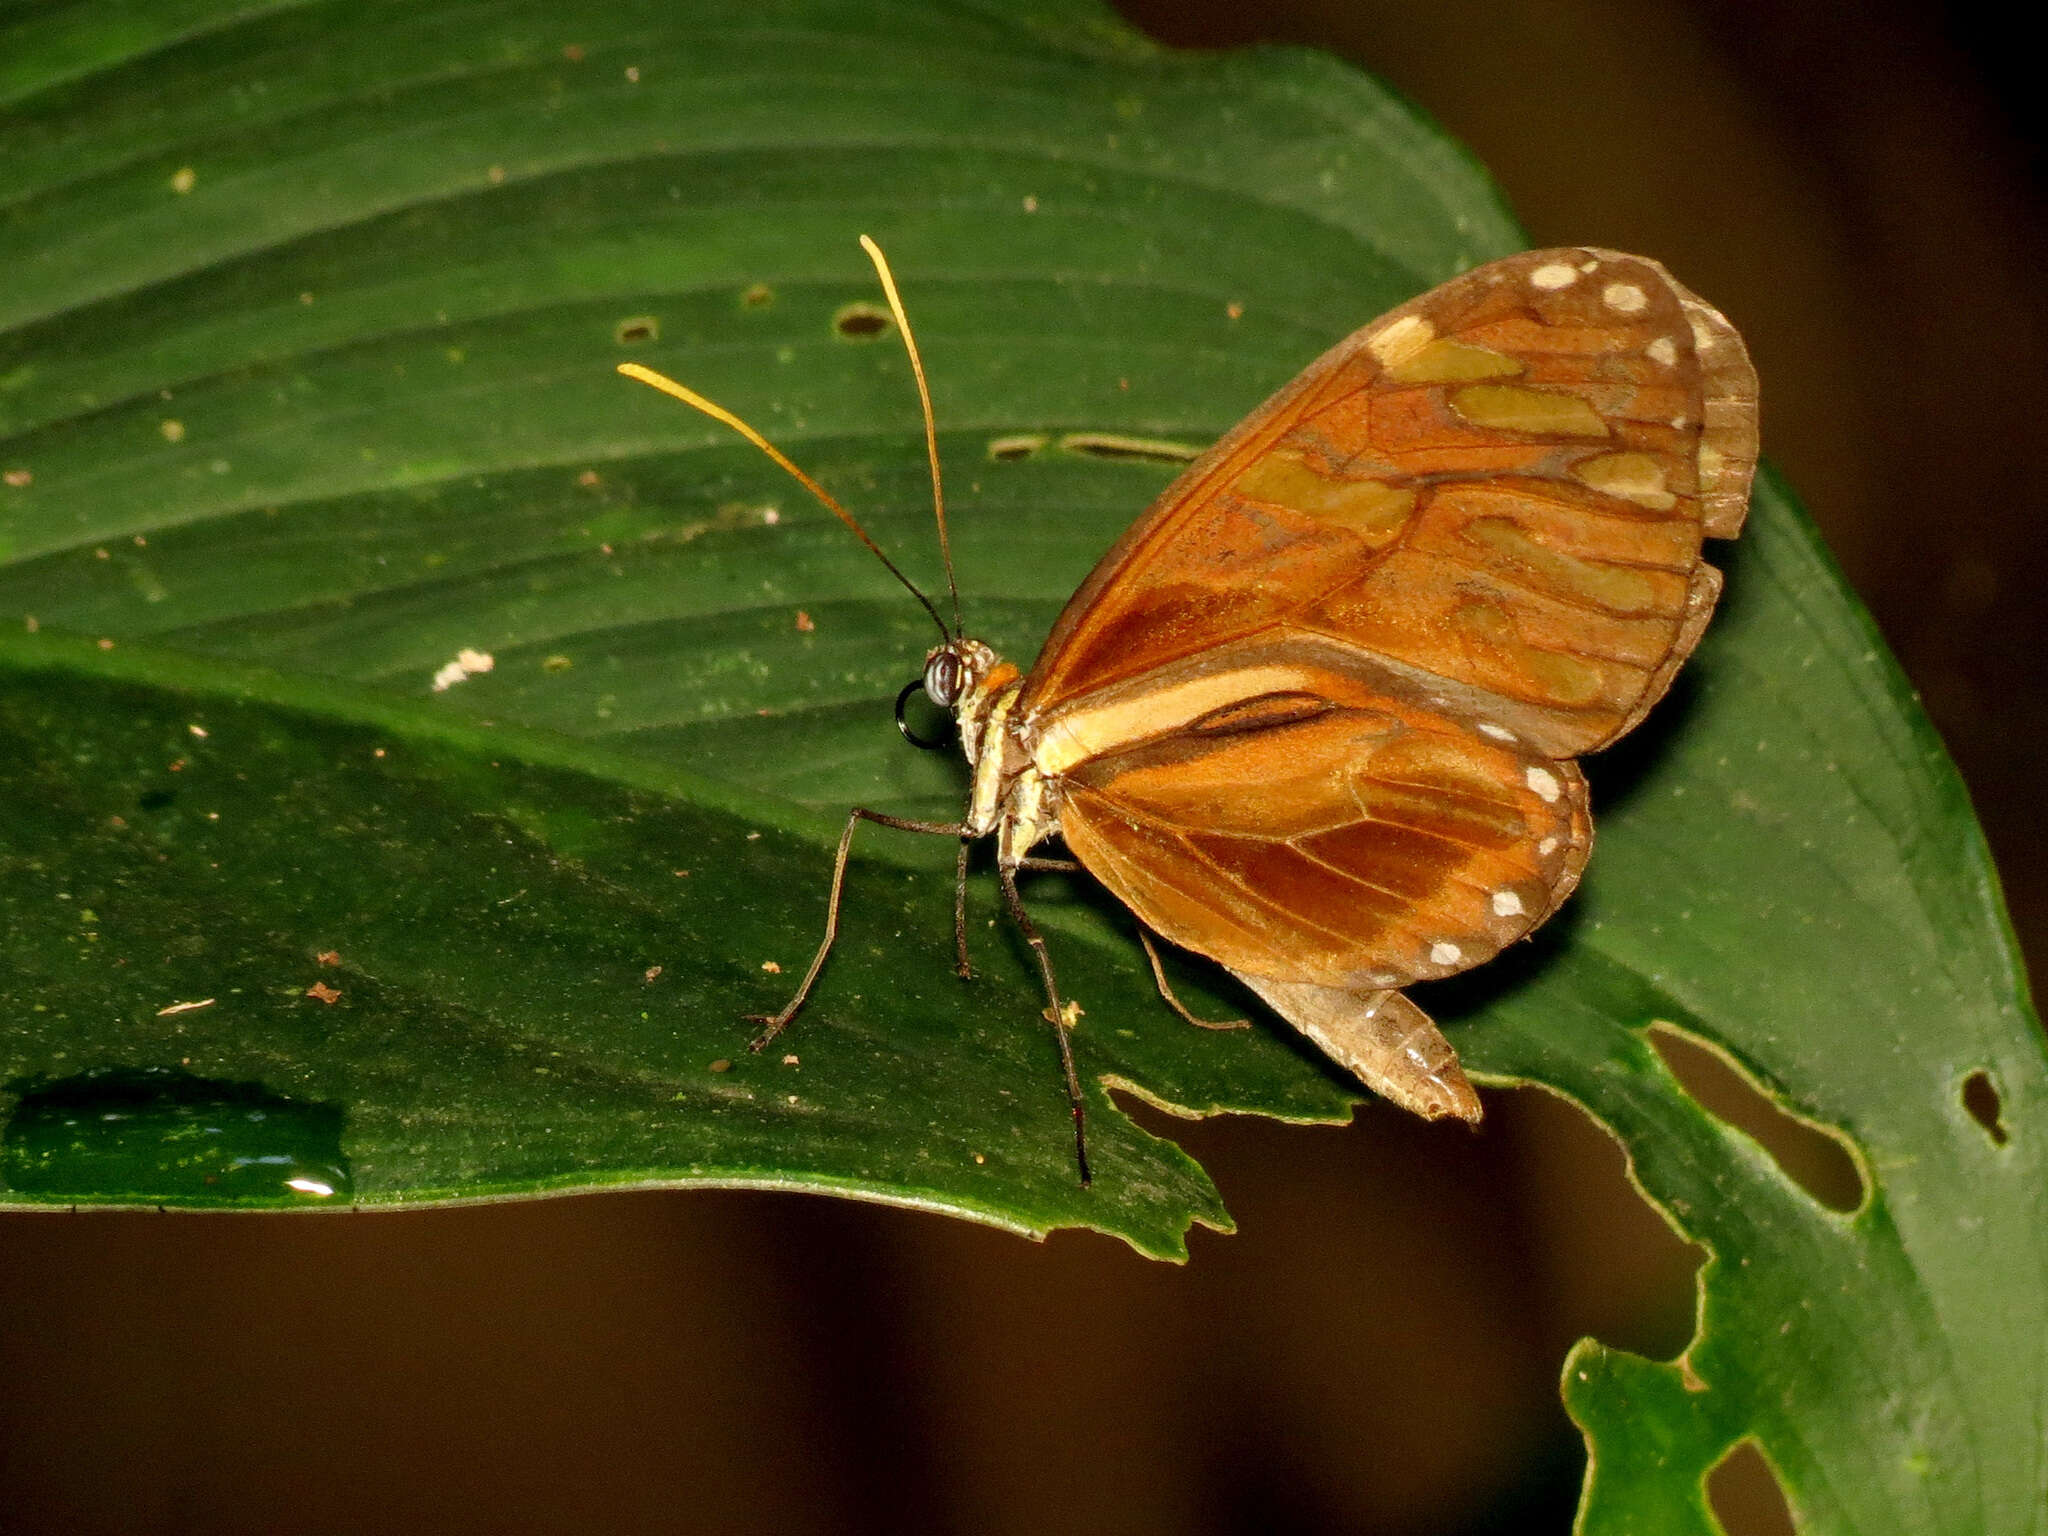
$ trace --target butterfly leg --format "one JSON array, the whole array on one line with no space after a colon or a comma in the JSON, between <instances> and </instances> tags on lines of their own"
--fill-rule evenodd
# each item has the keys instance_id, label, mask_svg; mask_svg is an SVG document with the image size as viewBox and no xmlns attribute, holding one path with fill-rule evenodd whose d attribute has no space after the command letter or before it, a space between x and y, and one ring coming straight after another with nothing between
<instances>
[{"instance_id":1,"label":"butterfly leg","mask_svg":"<svg viewBox=\"0 0 2048 1536\"><path fill-rule=\"evenodd\" d=\"M967 946L966 901L968 867L971 839L963 829L960 837L956 867L955 918L956 952L956 972L962 980L971 979L973 974Z\"/></svg>"},{"instance_id":2,"label":"butterfly leg","mask_svg":"<svg viewBox=\"0 0 2048 1536\"><path fill-rule=\"evenodd\" d=\"M1224 1031L1250 1028L1250 1020L1243 1018L1219 1021L1204 1019L1194 1014L1180 1001L1168 982L1156 949L1149 935L1142 925L1138 928L1138 935L1150 963L1157 987L1163 999L1173 1011L1189 1024L1208 1030Z\"/></svg>"},{"instance_id":3,"label":"butterfly leg","mask_svg":"<svg viewBox=\"0 0 2048 1536\"><path fill-rule=\"evenodd\" d=\"M891 816L856 806L850 813L837 848L829 894L825 933L806 973L788 1004L775 1015L746 1015L747 1021L765 1025L763 1032L750 1043L750 1049L758 1053L777 1037L804 1004L835 941L846 867L855 830L863 820L900 830L965 838L968 832L963 824L930 822Z\"/></svg>"},{"instance_id":4,"label":"butterfly leg","mask_svg":"<svg viewBox=\"0 0 2048 1536\"><path fill-rule=\"evenodd\" d=\"M1075 1147L1080 1180L1084 1187L1092 1182L1086 1147L1084 1102L1072 1051L1069 1025L1045 942L1025 909L1016 885L1016 866L998 861L998 872L1002 890L1010 913L1036 957L1049 1003L1048 1014L1054 1025L1074 1123Z\"/></svg>"},{"instance_id":5,"label":"butterfly leg","mask_svg":"<svg viewBox=\"0 0 2048 1536\"><path fill-rule=\"evenodd\" d=\"M1168 982L1156 950L1148 933L1140 924L1138 934L1147 955L1158 989L1170 1008L1189 1024L1205 1029L1224 1031L1250 1028L1250 1020L1242 1018L1220 1021L1206 1020L1194 1014L1182 1004ZM1018 869L1029 872L1081 873L1086 868L1076 860L1033 857L1028 857L1020 861Z\"/></svg>"}]
</instances>

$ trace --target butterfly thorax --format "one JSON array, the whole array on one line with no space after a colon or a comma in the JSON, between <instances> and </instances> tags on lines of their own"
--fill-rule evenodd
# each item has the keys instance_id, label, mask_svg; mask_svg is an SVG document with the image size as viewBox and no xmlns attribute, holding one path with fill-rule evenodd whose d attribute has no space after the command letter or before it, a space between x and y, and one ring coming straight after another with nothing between
<instances>
[{"instance_id":1,"label":"butterfly thorax","mask_svg":"<svg viewBox=\"0 0 2048 1536\"><path fill-rule=\"evenodd\" d=\"M1033 763L1024 720L1015 713L1026 679L1016 666L998 657L982 642L958 638L933 651L933 659L950 653L962 671L962 687L955 709L962 750L974 772L965 824L971 836L998 836L998 861L1014 865L1033 845L1058 831L1058 788Z\"/></svg>"}]
</instances>

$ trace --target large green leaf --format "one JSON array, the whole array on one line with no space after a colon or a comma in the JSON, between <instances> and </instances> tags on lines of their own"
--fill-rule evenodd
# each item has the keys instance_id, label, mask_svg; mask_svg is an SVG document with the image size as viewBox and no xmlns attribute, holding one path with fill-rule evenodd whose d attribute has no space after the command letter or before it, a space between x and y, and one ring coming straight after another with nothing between
<instances>
[{"instance_id":1,"label":"large green leaf","mask_svg":"<svg viewBox=\"0 0 2048 1536\"><path fill-rule=\"evenodd\" d=\"M1341 1117L1351 1093L1280 1031L1192 1032L1158 1007L1122 914L1085 890L1044 891L1043 915L1082 1022L1098 1182L1074 1181L1051 1045L1019 947L977 889L978 983L951 976L948 850L870 830L837 956L782 1055L749 1056L739 1013L777 1003L815 941L831 840L849 802L943 816L958 804L960 766L903 748L887 712L930 627L865 553L742 444L610 373L624 356L663 365L757 419L929 581L937 577L912 399L900 350L835 322L874 293L851 237L870 231L895 255L933 372L970 626L1019 659L1170 466L1089 451L1076 432L1202 443L1342 333L1421 287L1519 243L1491 188L1454 146L1367 78L1300 52L1194 59L1151 50L1079 0L1006 11L970 4L196 6L166 1L0 13L0 574L4 933L0 1202L394 1203L640 1182L785 1185L925 1205L1032 1232L1085 1224L1172 1255L1190 1222L1228 1220L1201 1170L1117 1112L1108 1085L1177 1109ZM2040 1146L2048 1078L1981 843L1952 770L1789 497L1766 484L1715 631L1651 727L1593 768L1604 834L1586 886L1560 923L1509 961L1427 997L1482 1080L1543 1082L1618 1134L1647 1195L1706 1249L1700 1338L1668 1366L1582 1345L1565 1388L1594 1448L1587 1529L1709 1530L1700 1476L1739 1440L1758 1442L1814 1530L2041 1530L2048 1269ZM1688 1031L1857 1150L1865 1198L1836 1213L1680 1088L1647 1034L1653 1020ZM1996 1138L1963 1104L1977 1072L2002 1100ZM437 692L434 676L467 649L495 663Z\"/></svg>"}]
</instances>

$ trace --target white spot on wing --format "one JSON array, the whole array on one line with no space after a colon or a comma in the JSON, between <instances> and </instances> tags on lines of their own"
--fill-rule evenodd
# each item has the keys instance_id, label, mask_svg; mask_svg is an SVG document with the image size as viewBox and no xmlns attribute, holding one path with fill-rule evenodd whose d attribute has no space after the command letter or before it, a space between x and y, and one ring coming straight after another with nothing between
<instances>
[{"instance_id":1,"label":"white spot on wing","mask_svg":"<svg viewBox=\"0 0 2048 1536\"><path fill-rule=\"evenodd\" d=\"M1561 794L1561 787L1556 777L1544 768L1532 766L1525 771L1525 781L1529 789L1547 803L1556 803Z\"/></svg>"},{"instance_id":2,"label":"white spot on wing","mask_svg":"<svg viewBox=\"0 0 2048 1536\"><path fill-rule=\"evenodd\" d=\"M1447 941L1439 941L1432 946L1429 957L1433 963L1442 966L1454 965L1462 959L1462 951L1458 945Z\"/></svg>"},{"instance_id":3,"label":"white spot on wing","mask_svg":"<svg viewBox=\"0 0 2048 1536\"><path fill-rule=\"evenodd\" d=\"M1570 265L1565 263L1550 263L1536 269L1530 276L1531 285L1543 291L1553 291L1563 289L1578 280L1579 272Z\"/></svg>"},{"instance_id":4,"label":"white spot on wing","mask_svg":"<svg viewBox=\"0 0 2048 1536\"><path fill-rule=\"evenodd\" d=\"M1646 349L1647 355L1656 362L1666 367L1675 365L1677 356L1675 344L1670 337L1658 337L1651 342Z\"/></svg>"},{"instance_id":5,"label":"white spot on wing","mask_svg":"<svg viewBox=\"0 0 2048 1536\"><path fill-rule=\"evenodd\" d=\"M1517 739L1512 731L1491 722L1481 722L1478 726L1478 730L1483 734L1494 739L1505 742L1513 742Z\"/></svg>"},{"instance_id":6,"label":"white spot on wing","mask_svg":"<svg viewBox=\"0 0 2048 1536\"><path fill-rule=\"evenodd\" d=\"M1647 306L1647 296L1638 285L1616 282L1607 285L1602 292L1603 304L1621 314L1636 314Z\"/></svg>"},{"instance_id":7,"label":"white spot on wing","mask_svg":"<svg viewBox=\"0 0 2048 1536\"><path fill-rule=\"evenodd\" d=\"M1491 901L1492 909L1497 916L1508 917L1522 915L1525 909L1520 896L1512 890L1503 890L1493 894Z\"/></svg>"},{"instance_id":8,"label":"white spot on wing","mask_svg":"<svg viewBox=\"0 0 2048 1536\"><path fill-rule=\"evenodd\" d=\"M1543 838L1538 846L1539 855L1546 857L1555 852L1559 844L1559 839L1553 836Z\"/></svg>"}]
</instances>

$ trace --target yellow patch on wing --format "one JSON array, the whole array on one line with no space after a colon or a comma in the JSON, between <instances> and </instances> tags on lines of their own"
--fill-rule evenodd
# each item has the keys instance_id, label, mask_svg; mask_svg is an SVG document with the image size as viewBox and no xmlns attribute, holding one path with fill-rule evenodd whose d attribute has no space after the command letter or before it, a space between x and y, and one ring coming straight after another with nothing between
<instances>
[{"instance_id":1,"label":"yellow patch on wing","mask_svg":"<svg viewBox=\"0 0 2048 1536\"><path fill-rule=\"evenodd\" d=\"M1652 573L1637 568L1584 558L1551 548L1532 537L1522 526L1507 518L1477 518L1467 524L1464 536L1514 560L1556 595L1585 597L1616 614L1651 611L1658 605L1658 588Z\"/></svg>"},{"instance_id":2,"label":"yellow patch on wing","mask_svg":"<svg viewBox=\"0 0 2048 1536\"><path fill-rule=\"evenodd\" d=\"M1246 499L1296 511L1313 518L1347 528L1377 547L1389 541L1406 523L1412 511L1416 493L1412 487L1398 487L1379 480L1344 480L1321 472L1298 457L1287 453L1269 453L1253 463L1232 488Z\"/></svg>"},{"instance_id":3,"label":"yellow patch on wing","mask_svg":"<svg viewBox=\"0 0 2048 1536\"><path fill-rule=\"evenodd\" d=\"M1665 465L1653 455L1639 452L1622 452L1601 455L1581 461L1571 469L1574 477L1593 489L1657 511L1669 510L1676 504L1676 497L1667 487Z\"/></svg>"},{"instance_id":4,"label":"yellow patch on wing","mask_svg":"<svg viewBox=\"0 0 2048 1536\"><path fill-rule=\"evenodd\" d=\"M1400 361L1386 366L1385 375L1388 380L1401 384L1458 383L1515 376L1524 371L1524 364L1511 356L1479 345L1443 338L1431 342Z\"/></svg>"},{"instance_id":5,"label":"yellow patch on wing","mask_svg":"<svg viewBox=\"0 0 2048 1536\"><path fill-rule=\"evenodd\" d=\"M1602 696L1606 679L1595 663L1567 654L1531 646L1522 639L1511 615L1495 600L1477 596L1460 603L1450 614L1451 625L1464 636L1511 661L1555 703L1568 707L1585 706Z\"/></svg>"},{"instance_id":6,"label":"yellow patch on wing","mask_svg":"<svg viewBox=\"0 0 2048 1536\"><path fill-rule=\"evenodd\" d=\"M1449 399L1452 410L1469 423L1484 428L1530 434L1593 437L1608 437L1609 429L1591 403L1578 395L1511 385L1477 384L1454 390Z\"/></svg>"}]
</instances>

